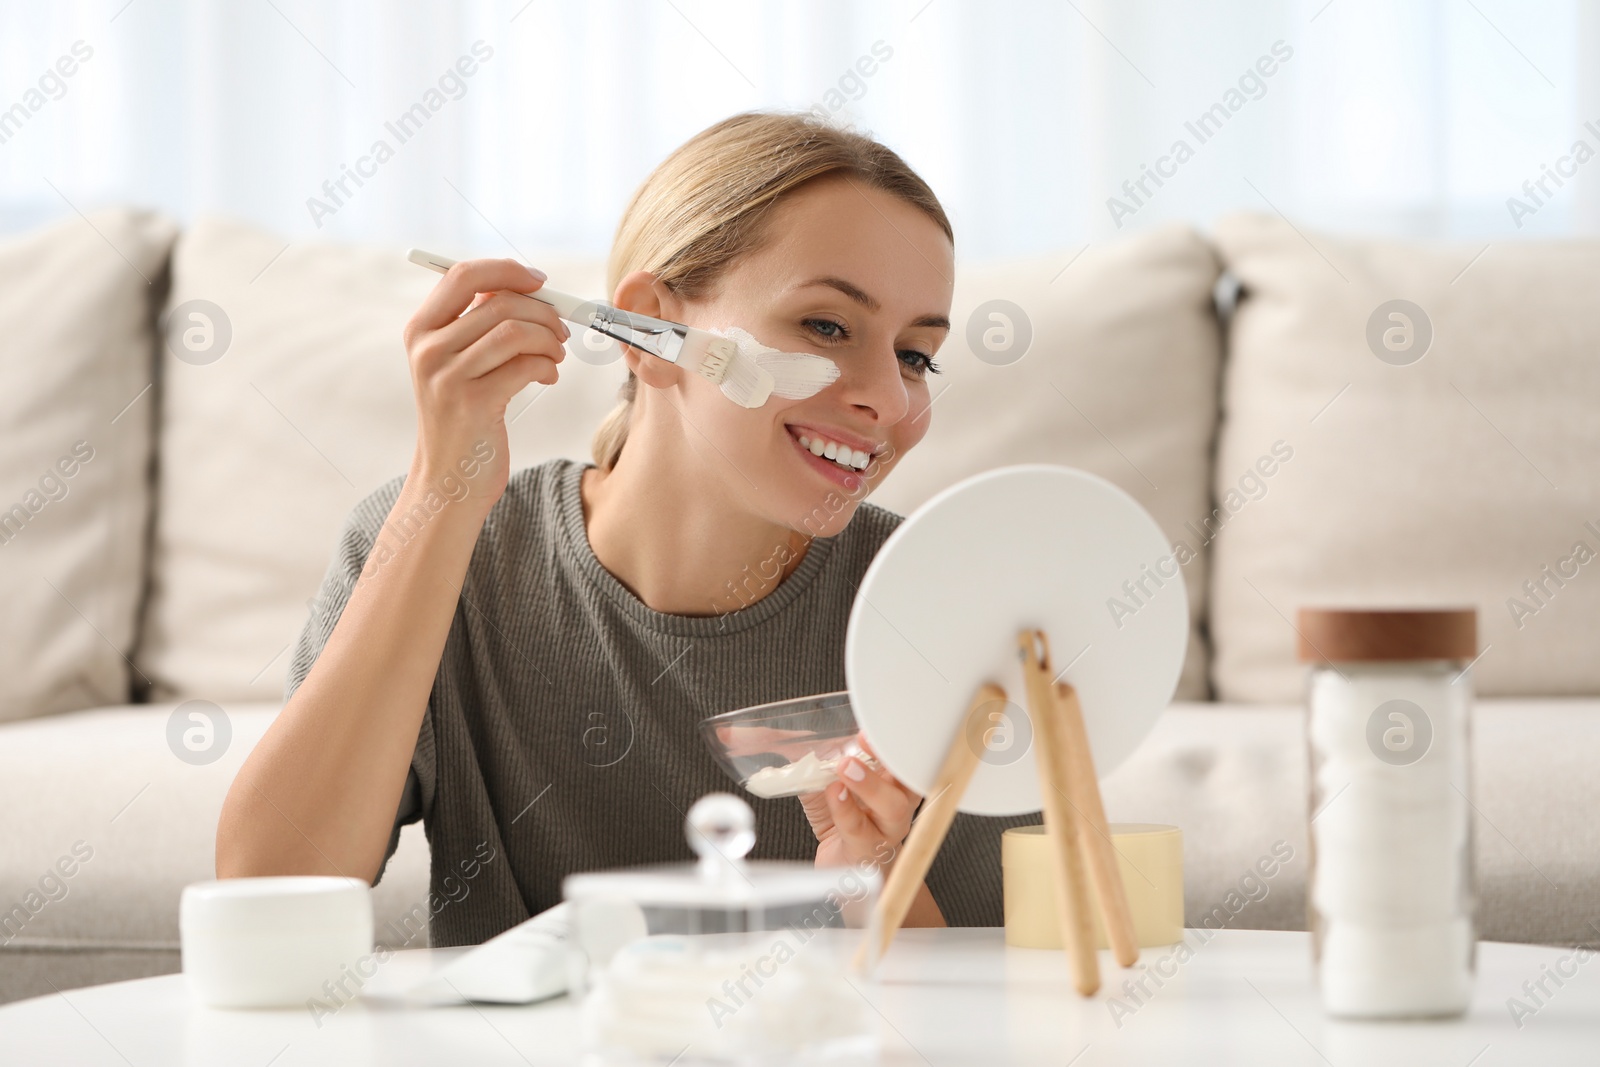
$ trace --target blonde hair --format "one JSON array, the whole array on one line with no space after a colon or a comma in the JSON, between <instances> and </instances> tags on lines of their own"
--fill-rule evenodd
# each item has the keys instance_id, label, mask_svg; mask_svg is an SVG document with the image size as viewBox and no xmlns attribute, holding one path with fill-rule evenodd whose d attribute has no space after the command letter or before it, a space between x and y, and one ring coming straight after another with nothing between
<instances>
[{"instance_id":1,"label":"blonde hair","mask_svg":"<svg viewBox=\"0 0 1600 1067\"><path fill-rule=\"evenodd\" d=\"M614 293L622 278L636 270L648 270L683 300L693 300L710 292L721 274L739 258L756 250L764 239L764 217L772 207L806 183L828 175L848 175L922 209L953 242L952 226L930 187L894 152L868 136L830 124L811 113L754 111L731 116L700 132L669 155L640 185L619 222L607 268L607 290ZM591 443L594 461L602 470L614 467L626 440L638 383L631 370L618 392L619 403L600 424Z\"/></svg>"}]
</instances>

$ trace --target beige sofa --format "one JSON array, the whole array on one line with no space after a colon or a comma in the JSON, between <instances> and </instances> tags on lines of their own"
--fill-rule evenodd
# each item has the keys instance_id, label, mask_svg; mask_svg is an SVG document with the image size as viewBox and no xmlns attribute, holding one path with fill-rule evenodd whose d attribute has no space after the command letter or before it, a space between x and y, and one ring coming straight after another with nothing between
<instances>
[{"instance_id":1,"label":"beige sofa","mask_svg":"<svg viewBox=\"0 0 1600 1067\"><path fill-rule=\"evenodd\" d=\"M1600 751L1600 581L1575 545L1600 548L1599 312L1588 298L1600 273L1600 245L1419 246L1337 239L1266 217L1240 216L1205 234L1174 226L1081 252L962 267L930 433L873 499L903 513L961 476L1006 463L1048 460L1094 470L1128 489L1194 554L1184 569L1195 624L1177 701L1142 748L1104 782L1112 818L1177 823L1186 833L1186 911L1192 925L1224 908L1235 927L1304 926L1305 783L1300 684L1288 619L1302 602L1478 603L1482 622L1474 766L1481 933L1487 938L1564 943L1594 938L1600 867L1594 752ZM146 211L106 210L0 243L0 435L0 592L6 599L0 701L0 1000L178 968L176 903L183 884L211 876L215 817L232 774L276 712L287 658L350 505L408 464L415 424L400 326L436 278L406 263L402 251L294 242L238 223L205 219L186 231ZM558 386L519 395L508 414L515 464L581 457L624 372L615 351L575 342ZM411 826L377 893L380 941L417 945L427 908L427 841ZM1396 298L1424 308L1431 338L1400 354L1368 340L1375 311ZM537 259L568 290L600 292L599 262ZM1280 839L1295 855L1268 883L1248 875Z\"/></svg>"}]
</instances>

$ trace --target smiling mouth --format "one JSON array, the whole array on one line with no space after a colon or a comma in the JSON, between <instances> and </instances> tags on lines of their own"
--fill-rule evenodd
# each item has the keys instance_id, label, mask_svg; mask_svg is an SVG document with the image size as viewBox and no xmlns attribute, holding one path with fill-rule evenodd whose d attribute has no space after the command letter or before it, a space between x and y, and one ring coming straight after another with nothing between
<instances>
[{"instance_id":1,"label":"smiling mouth","mask_svg":"<svg viewBox=\"0 0 1600 1067\"><path fill-rule=\"evenodd\" d=\"M831 465L841 472L849 474L863 474L878 458L872 453L856 450L825 437L791 427L786 427L788 434L802 450L808 452L815 458Z\"/></svg>"}]
</instances>

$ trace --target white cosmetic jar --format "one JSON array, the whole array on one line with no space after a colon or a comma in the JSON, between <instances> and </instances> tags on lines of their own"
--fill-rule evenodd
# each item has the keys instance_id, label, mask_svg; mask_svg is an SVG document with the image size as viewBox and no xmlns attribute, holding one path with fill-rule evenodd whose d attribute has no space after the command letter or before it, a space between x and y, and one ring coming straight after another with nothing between
<instances>
[{"instance_id":1,"label":"white cosmetic jar","mask_svg":"<svg viewBox=\"0 0 1600 1067\"><path fill-rule=\"evenodd\" d=\"M361 879L317 876L284 876L229 879L191 884L183 890L180 903L180 933L183 971L192 996L200 1003L215 1008L257 1008L302 1007L312 997L327 997L326 982L342 996L351 996L364 977L362 963L373 948L373 916L370 887Z\"/></svg>"}]
</instances>

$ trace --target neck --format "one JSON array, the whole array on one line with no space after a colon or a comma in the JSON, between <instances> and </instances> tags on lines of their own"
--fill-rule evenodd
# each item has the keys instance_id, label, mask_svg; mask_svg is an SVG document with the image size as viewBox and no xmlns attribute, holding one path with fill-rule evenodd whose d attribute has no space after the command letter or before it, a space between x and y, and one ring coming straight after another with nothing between
<instances>
[{"instance_id":1,"label":"neck","mask_svg":"<svg viewBox=\"0 0 1600 1067\"><path fill-rule=\"evenodd\" d=\"M704 458L667 448L651 449L642 441L630 441L610 471L597 468L586 471L581 484L585 523L590 545L600 563L648 607L662 613L692 616L715 616L744 608L770 594L801 562L811 538L793 528L764 521L725 496L722 480L706 477Z\"/></svg>"}]
</instances>

